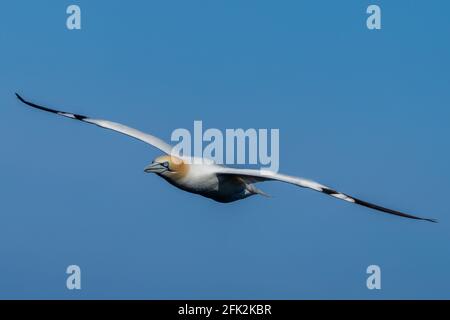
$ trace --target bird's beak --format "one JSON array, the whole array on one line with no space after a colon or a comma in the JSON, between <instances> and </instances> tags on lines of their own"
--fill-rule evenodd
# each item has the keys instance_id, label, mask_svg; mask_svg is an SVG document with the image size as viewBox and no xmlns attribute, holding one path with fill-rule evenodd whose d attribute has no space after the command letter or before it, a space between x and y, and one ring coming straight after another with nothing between
<instances>
[{"instance_id":1,"label":"bird's beak","mask_svg":"<svg viewBox=\"0 0 450 320\"><path fill-rule=\"evenodd\" d=\"M159 163L155 162L147 166L144 170L147 173L162 173L168 170L167 169Z\"/></svg>"}]
</instances>

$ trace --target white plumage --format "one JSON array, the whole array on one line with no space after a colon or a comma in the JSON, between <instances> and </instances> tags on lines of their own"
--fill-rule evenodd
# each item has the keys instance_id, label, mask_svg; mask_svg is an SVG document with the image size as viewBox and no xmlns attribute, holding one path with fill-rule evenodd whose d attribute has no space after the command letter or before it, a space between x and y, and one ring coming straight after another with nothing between
<instances>
[{"instance_id":1,"label":"white plumage","mask_svg":"<svg viewBox=\"0 0 450 320\"><path fill-rule=\"evenodd\" d=\"M267 181L279 181L321 192L336 198L387 213L407 218L437 222L433 219L423 218L383 207L353 197L313 181L297 177L259 170L231 168L214 164L211 160L203 159L201 164L171 155L172 147L161 139L151 135L115 122L91 118L81 115L52 109L29 102L16 93L16 95L21 102L38 109L115 131L119 132L152 145L166 154L157 158L144 170L150 173L155 173L173 185L185 191L204 196L223 203L237 201L257 194L265 196L267 195L256 187L256 183Z\"/></svg>"}]
</instances>

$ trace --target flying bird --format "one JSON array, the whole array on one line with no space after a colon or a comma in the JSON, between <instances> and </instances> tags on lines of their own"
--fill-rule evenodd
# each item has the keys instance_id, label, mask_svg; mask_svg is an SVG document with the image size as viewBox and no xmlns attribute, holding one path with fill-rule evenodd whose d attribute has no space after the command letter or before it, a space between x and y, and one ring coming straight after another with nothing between
<instances>
[{"instance_id":1,"label":"flying bird","mask_svg":"<svg viewBox=\"0 0 450 320\"><path fill-rule=\"evenodd\" d=\"M247 198L254 195L268 196L256 187L256 183L267 181L278 181L314 190L344 201L373 209L382 212L407 218L432 222L438 222L433 219L419 217L373 204L335 190L317 182L298 177L252 169L242 169L232 168L216 164L211 161L194 162L172 155L172 146L154 136L124 125L106 120L96 119L73 113L53 109L30 102L26 100L16 93L17 98L26 105L38 109L121 133L149 144L165 153L158 157L143 170L147 173L154 173L179 189L206 197L222 203L228 203Z\"/></svg>"}]
</instances>

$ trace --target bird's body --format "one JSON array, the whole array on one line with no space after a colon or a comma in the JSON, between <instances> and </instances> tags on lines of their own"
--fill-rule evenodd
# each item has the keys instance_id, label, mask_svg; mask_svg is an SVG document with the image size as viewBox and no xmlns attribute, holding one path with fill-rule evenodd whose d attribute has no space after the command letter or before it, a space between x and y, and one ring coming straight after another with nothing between
<instances>
[{"instance_id":1,"label":"bird's body","mask_svg":"<svg viewBox=\"0 0 450 320\"><path fill-rule=\"evenodd\" d=\"M182 174L177 171L165 171L161 173L155 172L169 183L182 190L209 198L219 202L226 203L232 202L246 198L258 192L251 192L255 189L253 185L247 183L244 179L234 176L224 176L220 174L223 167L210 162L206 162L201 164L189 163L191 164L184 163L182 159L178 158L175 160L183 165L184 169ZM155 164L173 161L174 156L163 156L156 159L154 163L148 167L150 167ZM152 172L152 171L146 168L147 172Z\"/></svg>"},{"instance_id":2,"label":"bird's body","mask_svg":"<svg viewBox=\"0 0 450 320\"><path fill-rule=\"evenodd\" d=\"M256 183L267 181L278 181L317 191L347 202L356 204L387 213L407 218L437 222L433 219L423 218L373 204L348 195L313 181L297 177L271 172L265 172L258 170L230 168L216 164L207 159L188 159L172 155L172 147L160 139L151 135L115 122L91 118L81 115L52 109L29 102L16 94L20 101L30 106L41 110L115 131L145 142L163 151L164 155L157 158L145 168L145 172L154 173L161 177L174 186L182 190L209 198L222 203L227 203L244 199L253 195L267 195L255 186Z\"/></svg>"}]
</instances>

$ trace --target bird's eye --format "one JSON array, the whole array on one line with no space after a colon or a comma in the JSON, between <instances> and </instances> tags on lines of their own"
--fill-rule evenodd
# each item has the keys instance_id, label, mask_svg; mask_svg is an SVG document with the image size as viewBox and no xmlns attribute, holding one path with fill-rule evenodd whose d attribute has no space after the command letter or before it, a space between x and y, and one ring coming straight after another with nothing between
<instances>
[{"instance_id":1,"label":"bird's eye","mask_svg":"<svg viewBox=\"0 0 450 320\"><path fill-rule=\"evenodd\" d=\"M163 165L162 166L168 169L169 169L169 162L165 162L161 164Z\"/></svg>"}]
</instances>

